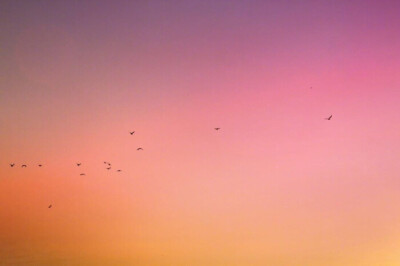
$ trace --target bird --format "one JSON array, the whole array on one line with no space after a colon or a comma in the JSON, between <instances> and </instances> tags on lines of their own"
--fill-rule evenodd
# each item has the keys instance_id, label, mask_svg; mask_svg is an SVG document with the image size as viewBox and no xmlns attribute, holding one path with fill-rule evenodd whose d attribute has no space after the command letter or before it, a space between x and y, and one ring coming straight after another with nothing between
<instances>
[{"instance_id":1,"label":"bird","mask_svg":"<svg viewBox=\"0 0 400 266\"><path fill-rule=\"evenodd\" d=\"M82 163L77 163L75 164L79 167L81 164Z\"/></svg>"},{"instance_id":2,"label":"bird","mask_svg":"<svg viewBox=\"0 0 400 266\"><path fill-rule=\"evenodd\" d=\"M104 162L104 164L107 164L107 162Z\"/></svg>"},{"instance_id":3,"label":"bird","mask_svg":"<svg viewBox=\"0 0 400 266\"><path fill-rule=\"evenodd\" d=\"M134 131L130 132L129 131L130 135L132 135L136 132Z\"/></svg>"},{"instance_id":4,"label":"bird","mask_svg":"<svg viewBox=\"0 0 400 266\"><path fill-rule=\"evenodd\" d=\"M215 129L217 131L221 129L218 127L213 129Z\"/></svg>"},{"instance_id":5,"label":"bird","mask_svg":"<svg viewBox=\"0 0 400 266\"><path fill-rule=\"evenodd\" d=\"M42 164L37 165L40 167L42 167Z\"/></svg>"},{"instance_id":6,"label":"bird","mask_svg":"<svg viewBox=\"0 0 400 266\"><path fill-rule=\"evenodd\" d=\"M85 173L81 173L80 176L85 176Z\"/></svg>"},{"instance_id":7,"label":"bird","mask_svg":"<svg viewBox=\"0 0 400 266\"><path fill-rule=\"evenodd\" d=\"M51 203L48 207L48 208L52 208L52 207Z\"/></svg>"},{"instance_id":8,"label":"bird","mask_svg":"<svg viewBox=\"0 0 400 266\"><path fill-rule=\"evenodd\" d=\"M11 163L10 166L10 167L14 167L15 163Z\"/></svg>"},{"instance_id":9,"label":"bird","mask_svg":"<svg viewBox=\"0 0 400 266\"><path fill-rule=\"evenodd\" d=\"M139 150L137 151L142 150L144 149L140 147L136 149Z\"/></svg>"},{"instance_id":10,"label":"bird","mask_svg":"<svg viewBox=\"0 0 400 266\"><path fill-rule=\"evenodd\" d=\"M20 167L25 168L27 167L27 165L23 165Z\"/></svg>"},{"instance_id":11,"label":"bird","mask_svg":"<svg viewBox=\"0 0 400 266\"><path fill-rule=\"evenodd\" d=\"M110 166L111 166L111 163L106 163Z\"/></svg>"},{"instance_id":12,"label":"bird","mask_svg":"<svg viewBox=\"0 0 400 266\"><path fill-rule=\"evenodd\" d=\"M118 169L117 172L121 172L123 170Z\"/></svg>"},{"instance_id":13,"label":"bird","mask_svg":"<svg viewBox=\"0 0 400 266\"><path fill-rule=\"evenodd\" d=\"M112 169L110 168L112 167L109 167L105 169L109 170Z\"/></svg>"},{"instance_id":14,"label":"bird","mask_svg":"<svg viewBox=\"0 0 400 266\"><path fill-rule=\"evenodd\" d=\"M326 120L331 120L331 119L333 115L331 115L327 118L324 119Z\"/></svg>"}]
</instances>

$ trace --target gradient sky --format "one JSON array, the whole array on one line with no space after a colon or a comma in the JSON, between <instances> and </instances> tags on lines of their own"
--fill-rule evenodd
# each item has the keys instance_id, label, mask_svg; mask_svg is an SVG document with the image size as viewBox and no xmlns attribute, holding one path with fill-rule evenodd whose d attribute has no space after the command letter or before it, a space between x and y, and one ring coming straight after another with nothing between
<instances>
[{"instance_id":1,"label":"gradient sky","mask_svg":"<svg viewBox=\"0 0 400 266\"><path fill-rule=\"evenodd\" d=\"M0 264L67 265L400 265L400 2L395 0L320 1L316 0L258 1L11 1L2 0L0 4ZM112 161L112 171L106 171L102 161ZM332 114L331 122L323 119ZM79 169L75 162L83 162ZM29 164L22 170L20 164Z\"/></svg>"}]
</instances>

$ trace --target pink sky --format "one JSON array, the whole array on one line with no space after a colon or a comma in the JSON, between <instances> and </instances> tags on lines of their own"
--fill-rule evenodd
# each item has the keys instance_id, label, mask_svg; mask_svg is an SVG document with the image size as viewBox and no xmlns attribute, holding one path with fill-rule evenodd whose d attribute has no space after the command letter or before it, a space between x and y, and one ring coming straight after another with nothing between
<instances>
[{"instance_id":1,"label":"pink sky","mask_svg":"<svg viewBox=\"0 0 400 266\"><path fill-rule=\"evenodd\" d=\"M0 9L0 260L10 264L121 265L400 265L400 183L399 178L400 138L400 16L400 2L390 1L172 1L1 1ZM107 171L102 161L111 161L112 169ZM323 120L332 114L332 121Z\"/></svg>"}]
</instances>

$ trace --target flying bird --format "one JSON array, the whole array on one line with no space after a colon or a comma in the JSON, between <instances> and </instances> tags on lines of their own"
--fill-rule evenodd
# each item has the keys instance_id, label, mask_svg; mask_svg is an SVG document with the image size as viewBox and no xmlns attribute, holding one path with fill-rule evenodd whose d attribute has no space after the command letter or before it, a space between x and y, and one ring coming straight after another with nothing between
<instances>
[{"instance_id":1,"label":"flying bird","mask_svg":"<svg viewBox=\"0 0 400 266\"><path fill-rule=\"evenodd\" d=\"M142 150L144 149L140 147L136 149L139 150L137 151Z\"/></svg>"},{"instance_id":2,"label":"flying bird","mask_svg":"<svg viewBox=\"0 0 400 266\"><path fill-rule=\"evenodd\" d=\"M14 167L15 164L13 163L9 165L11 166L9 167Z\"/></svg>"},{"instance_id":3,"label":"flying bird","mask_svg":"<svg viewBox=\"0 0 400 266\"><path fill-rule=\"evenodd\" d=\"M130 135L132 135L136 132L134 131L130 132L129 131Z\"/></svg>"},{"instance_id":4,"label":"flying bird","mask_svg":"<svg viewBox=\"0 0 400 266\"><path fill-rule=\"evenodd\" d=\"M111 163L108 163L109 166L111 166Z\"/></svg>"},{"instance_id":5,"label":"flying bird","mask_svg":"<svg viewBox=\"0 0 400 266\"><path fill-rule=\"evenodd\" d=\"M48 208L52 208L52 207L51 203L48 207Z\"/></svg>"},{"instance_id":6,"label":"flying bird","mask_svg":"<svg viewBox=\"0 0 400 266\"><path fill-rule=\"evenodd\" d=\"M79 163L75 164L79 167L81 164L82 163Z\"/></svg>"},{"instance_id":7,"label":"flying bird","mask_svg":"<svg viewBox=\"0 0 400 266\"><path fill-rule=\"evenodd\" d=\"M22 165L21 167L25 168L23 167L25 167L26 169L27 165Z\"/></svg>"},{"instance_id":8,"label":"flying bird","mask_svg":"<svg viewBox=\"0 0 400 266\"><path fill-rule=\"evenodd\" d=\"M117 170L117 172L121 172L123 170L118 169L120 170Z\"/></svg>"},{"instance_id":9,"label":"flying bird","mask_svg":"<svg viewBox=\"0 0 400 266\"><path fill-rule=\"evenodd\" d=\"M333 115L331 115L327 118L324 119L328 120L332 120L331 119Z\"/></svg>"},{"instance_id":10,"label":"flying bird","mask_svg":"<svg viewBox=\"0 0 400 266\"><path fill-rule=\"evenodd\" d=\"M85 173L81 173L80 176L85 176Z\"/></svg>"},{"instance_id":11,"label":"flying bird","mask_svg":"<svg viewBox=\"0 0 400 266\"><path fill-rule=\"evenodd\" d=\"M110 168L112 167L109 167L105 169L109 170L112 169Z\"/></svg>"},{"instance_id":12,"label":"flying bird","mask_svg":"<svg viewBox=\"0 0 400 266\"><path fill-rule=\"evenodd\" d=\"M42 167L42 164L37 165L40 167Z\"/></svg>"},{"instance_id":13,"label":"flying bird","mask_svg":"<svg viewBox=\"0 0 400 266\"><path fill-rule=\"evenodd\" d=\"M217 131L221 129L220 128L216 127L218 128L213 128Z\"/></svg>"}]
</instances>

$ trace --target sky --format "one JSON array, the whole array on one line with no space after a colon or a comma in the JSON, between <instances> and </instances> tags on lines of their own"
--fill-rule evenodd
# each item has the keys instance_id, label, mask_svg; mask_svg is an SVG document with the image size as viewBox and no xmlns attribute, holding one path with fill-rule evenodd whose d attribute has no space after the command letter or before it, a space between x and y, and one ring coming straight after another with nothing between
<instances>
[{"instance_id":1,"label":"sky","mask_svg":"<svg viewBox=\"0 0 400 266\"><path fill-rule=\"evenodd\" d=\"M400 88L400 2L393 0L336 1L331 0L239 1L180 0L154 1L20 1L2 0L0 4L0 264L11 265L324 265L400 265ZM104 161L111 162L111 169L106 171Z\"/></svg>"}]
</instances>

